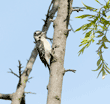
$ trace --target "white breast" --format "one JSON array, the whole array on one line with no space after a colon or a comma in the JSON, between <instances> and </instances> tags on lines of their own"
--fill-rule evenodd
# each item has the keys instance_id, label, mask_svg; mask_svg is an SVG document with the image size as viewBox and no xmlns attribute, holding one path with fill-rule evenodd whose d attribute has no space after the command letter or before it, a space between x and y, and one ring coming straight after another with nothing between
<instances>
[{"instance_id":1,"label":"white breast","mask_svg":"<svg viewBox=\"0 0 110 104\"><path fill-rule=\"evenodd\" d=\"M47 41L48 40L43 37L41 39L42 43L43 42L45 50L45 57L48 63L49 63L51 57L50 53L51 55L51 46L49 42Z\"/></svg>"}]
</instances>

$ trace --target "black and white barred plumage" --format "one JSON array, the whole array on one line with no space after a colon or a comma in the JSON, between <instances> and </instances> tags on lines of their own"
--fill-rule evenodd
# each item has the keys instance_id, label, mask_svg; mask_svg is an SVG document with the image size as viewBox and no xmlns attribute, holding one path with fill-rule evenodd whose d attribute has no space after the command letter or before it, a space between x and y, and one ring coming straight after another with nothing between
<instances>
[{"instance_id":1,"label":"black and white barred plumage","mask_svg":"<svg viewBox=\"0 0 110 104\"><path fill-rule=\"evenodd\" d=\"M39 55L39 56L41 60L44 64L44 65L48 67L48 68L50 72L50 64L49 66L50 59L52 55L51 54L51 45L50 44L44 36L43 34L45 33L41 31L37 31L34 33L34 37L36 44L37 42L37 48Z\"/></svg>"}]
</instances>

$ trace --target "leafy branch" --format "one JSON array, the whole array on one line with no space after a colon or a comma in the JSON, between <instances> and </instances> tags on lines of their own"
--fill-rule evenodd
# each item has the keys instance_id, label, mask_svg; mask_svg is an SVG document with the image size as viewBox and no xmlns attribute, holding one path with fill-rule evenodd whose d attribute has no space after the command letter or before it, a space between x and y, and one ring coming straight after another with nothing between
<instances>
[{"instance_id":1,"label":"leafy branch","mask_svg":"<svg viewBox=\"0 0 110 104\"><path fill-rule=\"evenodd\" d=\"M86 9L91 11L95 12L95 15L87 14L75 17L76 18L85 19L83 18L88 18L89 23L83 25L74 31L76 32L82 30L84 31L85 36L80 45L79 46L79 47L82 46L84 47L77 53L79 53L78 57L81 53L83 53L86 47L87 49L90 45L92 41L92 44L95 40L94 41L95 36L96 38L100 38L102 39L98 41L97 45L100 45L97 51L96 51L99 57L99 61L98 59L97 64L98 68L95 70L91 70L94 71L99 71L97 70L101 69L98 74L97 79L100 74L102 71L102 80L105 76L106 74L107 76L106 72L110 74L110 72L107 70L110 70L107 66L108 65L103 58L102 54L103 52L102 53L102 48L107 49L109 48L105 45L105 41L106 42L110 43L110 42L107 38L106 36L108 29L110 25L110 21L106 19L109 19L110 17L110 16L105 15L110 11L110 0L108 0L108 3L107 1L105 5L104 5L97 0L94 0L102 6L100 9L95 8L85 5L82 1L82 3ZM95 34L97 33L98 35Z\"/></svg>"}]
</instances>

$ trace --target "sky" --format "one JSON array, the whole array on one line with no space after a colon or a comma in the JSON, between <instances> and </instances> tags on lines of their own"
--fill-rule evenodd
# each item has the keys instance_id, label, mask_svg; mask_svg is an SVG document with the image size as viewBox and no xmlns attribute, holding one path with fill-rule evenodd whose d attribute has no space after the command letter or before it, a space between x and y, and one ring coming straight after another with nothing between
<instances>
[{"instance_id":1,"label":"sky","mask_svg":"<svg viewBox=\"0 0 110 104\"><path fill-rule=\"evenodd\" d=\"M22 66L24 66L22 70L24 70L26 66L27 60L28 60L35 45L34 42L33 33L37 30L42 30L42 27L44 23L42 19L46 18L47 11L51 0L1 0L0 3L0 14L1 12L0 19L0 46L1 50L0 55L0 64L1 62L0 69L0 93L6 94L10 94L15 92L18 81L18 78L12 74L7 72L10 72L9 68L13 70L14 72L18 74L18 60L20 60L22 64ZM108 73L104 80L102 77L101 73L98 79L97 76L99 71L95 72L91 71L96 69L97 67L96 63L99 58L96 52L99 46L97 45L98 39L96 38L94 43L91 44L90 47L85 50L84 53L79 56L78 55L78 51L83 47L79 47L81 40L84 36L83 32L81 31L75 33L71 31L67 39L65 58L64 67L66 69L75 69L77 73L68 72L64 75L62 92L61 103L62 104L109 104L110 94L110 76ZM26 85L25 92L32 92L37 94L26 94L26 104L31 104L32 102L35 104L46 104L47 100L47 95L48 93L46 87L48 83L49 79L49 72L47 68L43 65L39 58L39 56L37 56L36 60L33 66L32 72L31 72L29 77L33 77ZM82 25L86 23L87 23L87 19L81 20L83 19L75 19L74 17L84 14L91 14L93 13L87 10L82 11L84 12L73 12L71 15L70 22L74 30L75 30ZM109 57L110 49L110 44L106 44L109 48L106 50L104 50L103 56L105 60L108 64L109 69L110 67L110 55ZM82 0L86 5L92 6L99 9L100 5L94 0ZM53 25L52 23L48 31L47 36L51 38L53 37L54 30L53 29ZM73 0L73 6L76 7L76 6L83 7L81 0L77 0ZM6 100L1 100L0 98L0 104L10 104L11 102L12 101ZM98 0L103 4L105 4L105 0ZM108 32L107 37L110 40L109 30ZM70 30L70 25L69 28Z\"/></svg>"}]
</instances>

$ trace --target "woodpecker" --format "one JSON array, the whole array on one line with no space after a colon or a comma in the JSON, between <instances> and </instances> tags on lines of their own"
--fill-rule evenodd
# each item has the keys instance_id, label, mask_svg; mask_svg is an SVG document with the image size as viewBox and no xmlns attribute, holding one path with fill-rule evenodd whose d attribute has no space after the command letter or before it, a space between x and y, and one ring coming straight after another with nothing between
<instances>
[{"instance_id":1,"label":"woodpecker","mask_svg":"<svg viewBox=\"0 0 110 104\"><path fill-rule=\"evenodd\" d=\"M45 37L44 33L46 33L41 31L37 31L35 32L34 33L34 37L36 45L37 43L37 48L39 55L40 58L42 62L45 66L46 67L47 66L49 70L50 73L50 67L49 63L52 56L51 53L51 45L50 44Z\"/></svg>"}]
</instances>

